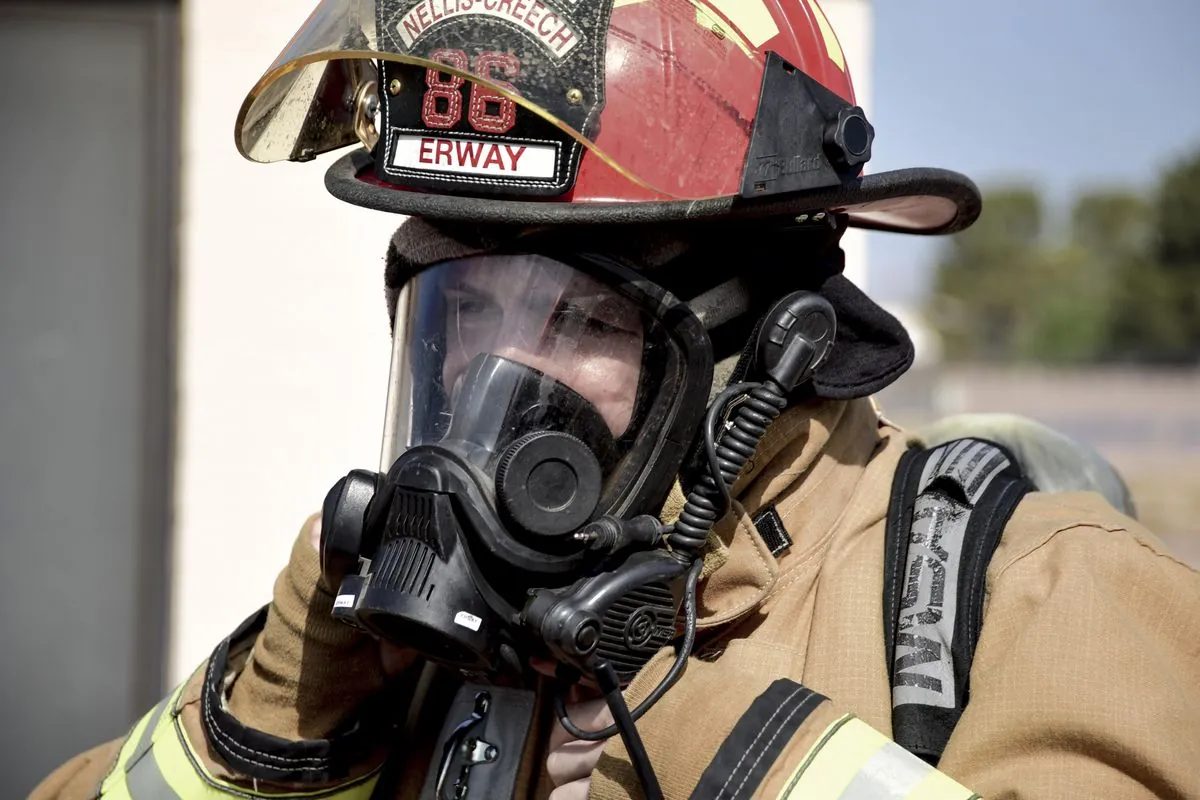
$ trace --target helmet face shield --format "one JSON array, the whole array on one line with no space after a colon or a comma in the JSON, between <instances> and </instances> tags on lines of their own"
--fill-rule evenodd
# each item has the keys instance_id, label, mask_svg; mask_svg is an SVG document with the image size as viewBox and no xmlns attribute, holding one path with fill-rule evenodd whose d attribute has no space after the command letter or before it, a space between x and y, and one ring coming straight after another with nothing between
<instances>
[{"instance_id":1,"label":"helmet face shield","mask_svg":"<svg viewBox=\"0 0 1200 800\"><path fill-rule=\"evenodd\" d=\"M505 454L523 437L552 430L581 442L596 458L602 486L600 510L609 510L635 500L642 472L689 443L708 391L702 385L696 410L696 387L712 377L706 339L693 315L663 292L615 266L585 261L570 263L536 254L503 254L440 262L418 274L405 287L398 299L385 449L393 459L407 449L427 445L449 447L479 470L494 476ZM672 480L678 464L666 464Z\"/></svg>"}]
</instances>

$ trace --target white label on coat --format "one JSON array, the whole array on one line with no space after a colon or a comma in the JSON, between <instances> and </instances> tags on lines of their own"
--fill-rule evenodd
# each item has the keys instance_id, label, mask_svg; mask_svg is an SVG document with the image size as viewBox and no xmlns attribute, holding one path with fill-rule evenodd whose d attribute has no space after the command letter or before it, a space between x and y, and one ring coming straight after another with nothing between
<instances>
[{"instance_id":1,"label":"white label on coat","mask_svg":"<svg viewBox=\"0 0 1200 800\"><path fill-rule=\"evenodd\" d=\"M473 631L478 631L482 622L481 618L465 611L460 611L455 615L454 622L459 625L467 628Z\"/></svg>"}]
</instances>

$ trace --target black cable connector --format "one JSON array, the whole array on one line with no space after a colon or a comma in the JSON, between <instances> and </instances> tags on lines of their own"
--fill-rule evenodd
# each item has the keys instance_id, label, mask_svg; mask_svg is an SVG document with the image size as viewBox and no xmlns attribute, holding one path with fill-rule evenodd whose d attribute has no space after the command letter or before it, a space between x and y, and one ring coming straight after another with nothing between
<instances>
[{"instance_id":1,"label":"black cable connector","mask_svg":"<svg viewBox=\"0 0 1200 800\"><path fill-rule=\"evenodd\" d=\"M663 525L656 517L649 515L641 515L625 521L611 516L603 516L588 524L573 535L577 541L586 542L589 550L612 554L635 545L648 548L658 545L663 532Z\"/></svg>"}]
</instances>

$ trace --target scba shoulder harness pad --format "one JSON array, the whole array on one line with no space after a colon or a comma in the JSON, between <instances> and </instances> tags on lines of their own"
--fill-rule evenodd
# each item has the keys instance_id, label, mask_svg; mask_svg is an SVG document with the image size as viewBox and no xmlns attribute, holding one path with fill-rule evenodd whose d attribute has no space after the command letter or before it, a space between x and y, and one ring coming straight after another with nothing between
<instances>
[{"instance_id":1,"label":"scba shoulder harness pad","mask_svg":"<svg viewBox=\"0 0 1200 800\"><path fill-rule=\"evenodd\" d=\"M936 766L968 701L970 668L981 628L988 566L1006 525L1021 498L1036 487L1024 477L1017 459L1004 447L988 440L969 438L949 442L934 448L909 450L902 457L895 476L886 527L883 611L885 643L892 692L894 741Z\"/></svg>"}]
</instances>

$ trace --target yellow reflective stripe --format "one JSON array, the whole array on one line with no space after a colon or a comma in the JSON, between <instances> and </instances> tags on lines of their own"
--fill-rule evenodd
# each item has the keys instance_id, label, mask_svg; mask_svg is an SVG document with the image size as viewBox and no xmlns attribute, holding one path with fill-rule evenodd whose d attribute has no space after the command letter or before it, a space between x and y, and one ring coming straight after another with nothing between
<instances>
[{"instance_id":1,"label":"yellow reflective stripe","mask_svg":"<svg viewBox=\"0 0 1200 800\"><path fill-rule=\"evenodd\" d=\"M933 771L927 763L913 756L894 742L888 741L866 761L841 794L842 800L879 800L883 798L905 798Z\"/></svg>"},{"instance_id":2,"label":"yellow reflective stripe","mask_svg":"<svg viewBox=\"0 0 1200 800\"><path fill-rule=\"evenodd\" d=\"M846 64L844 54L837 36L817 0L809 0L809 5L812 11L823 38L828 55L841 71L846 72Z\"/></svg>"},{"instance_id":3,"label":"yellow reflective stripe","mask_svg":"<svg viewBox=\"0 0 1200 800\"><path fill-rule=\"evenodd\" d=\"M978 796L902 748L853 715L845 715L830 725L791 775L777 800L975 800Z\"/></svg>"},{"instance_id":4,"label":"yellow reflective stripe","mask_svg":"<svg viewBox=\"0 0 1200 800\"><path fill-rule=\"evenodd\" d=\"M852 715L846 715L829 726L791 777L779 799L837 800L864 763L881 747L886 739L871 736L863 731L875 732Z\"/></svg>"},{"instance_id":5,"label":"yellow reflective stripe","mask_svg":"<svg viewBox=\"0 0 1200 800\"><path fill-rule=\"evenodd\" d=\"M212 775L197 754L182 725L178 703L186 681L169 698L147 714L136 724L123 745L115 767L102 784L99 796L103 800L226 800L230 798L296 798L334 800L369 800L379 777L379 770L345 785L305 792L263 793L229 783ZM144 753L140 759L134 758L135 750Z\"/></svg>"},{"instance_id":6,"label":"yellow reflective stripe","mask_svg":"<svg viewBox=\"0 0 1200 800\"><path fill-rule=\"evenodd\" d=\"M779 29L770 11L762 0L706 0L709 4L733 23L754 46L758 47L779 33Z\"/></svg>"},{"instance_id":7,"label":"yellow reflective stripe","mask_svg":"<svg viewBox=\"0 0 1200 800\"><path fill-rule=\"evenodd\" d=\"M138 720L125 739L113 768L105 778L101 789L117 781L117 776L123 774L131 756L140 741L151 718L159 709L155 708Z\"/></svg>"},{"instance_id":8,"label":"yellow reflective stripe","mask_svg":"<svg viewBox=\"0 0 1200 800\"><path fill-rule=\"evenodd\" d=\"M112 769L102 782L100 789L100 796L106 798L128 798L128 792L125 788L127 772L134 765L132 761L135 751L142 752L151 746L158 729L166 719L170 718L175 705L186 683L179 686L165 699L149 711L136 723L123 744L117 760Z\"/></svg>"},{"instance_id":9,"label":"yellow reflective stripe","mask_svg":"<svg viewBox=\"0 0 1200 800\"><path fill-rule=\"evenodd\" d=\"M99 795L97 795L97 800L135 800L129 792L123 781L119 784L107 789L102 789Z\"/></svg>"},{"instance_id":10,"label":"yellow reflective stripe","mask_svg":"<svg viewBox=\"0 0 1200 800\"><path fill-rule=\"evenodd\" d=\"M192 758L190 746L177 718L169 722L170 726L156 742L153 752L157 773L176 796L190 800L219 800L230 795L230 791L223 791L208 778L207 772L199 761ZM244 795L255 796L254 792L244 792ZM236 790L239 794L243 794L243 790Z\"/></svg>"},{"instance_id":11,"label":"yellow reflective stripe","mask_svg":"<svg viewBox=\"0 0 1200 800\"><path fill-rule=\"evenodd\" d=\"M915 800L981 800L981 796L966 789L944 773L932 768L929 773L921 784L917 786L909 796Z\"/></svg>"}]
</instances>

